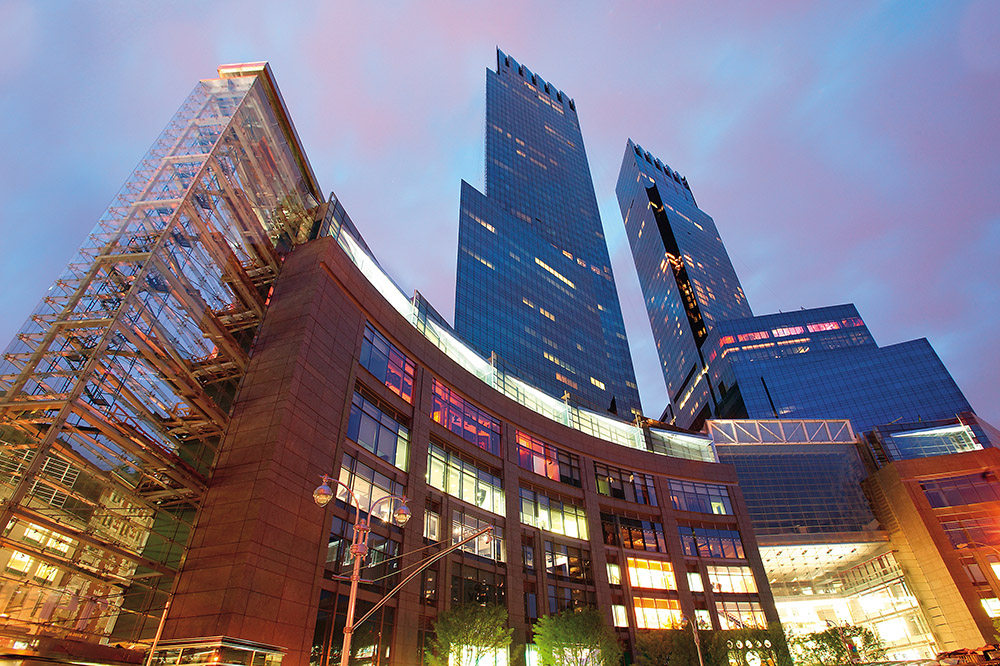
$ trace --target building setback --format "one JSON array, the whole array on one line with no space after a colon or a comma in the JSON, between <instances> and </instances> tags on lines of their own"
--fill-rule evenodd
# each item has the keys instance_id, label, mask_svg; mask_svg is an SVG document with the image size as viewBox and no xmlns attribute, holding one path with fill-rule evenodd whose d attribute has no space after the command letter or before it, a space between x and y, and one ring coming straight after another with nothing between
<instances>
[{"instance_id":1,"label":"building setback","mask_svg":"<svg viewBox=\"0 0 1000 666\"><path fill-rule=\"evenodd\" d=\"M781 629L733 468L718 463L708 436L626 422L574 406L539 390L471 351L422 300L403 295L379 267L335 198L321 204L317 185L266 64L220 66L220 78L201 82L137 169L64 276L4 355L3 390L4 539L0 547L5 653L135 664L161 625L160 663L337 663L346 605L346 546L355 514L343 492L323 510L311 498L324 473L344 481L366 509L384 495L407 495L413 518L404 530L375 520L359 598L362 612L396 582L404 569L470 530L493 524L497 538L451 554L409 584L355 633L356 655L378 663L416 661L438 612L462 602L505 604L520 651L535 616L593 604L630 644L640 629L678 627L686 619L712 629Z\"/></svg>"},{"instance_id":2,"label":"building setback","mask_svg":"<svg viewBox=\"0 0 1000 666\"><path fill-rule=\"evenodd\" d=\"M485 196L463 180L461 192L455 326L459 334L484 356L496 353L498 364L547 392L559 396L567 392L570 402L598 410L614 409L628 419L641 408L620 307L574 101L498 49L496 72L487 70Z\"/></svg>"},{"instance_id":3,"label":"building setback","mask_svg":"<svg viewBox=\"0 0 1000 666\"><path fill-rule=\"evenodd\" d=\"M879 348L853 304L752 316L741 287L713 220L697 208L686 179L629 139L626 148L616 190L668 388L669 403L663 418L683 427L701 428L706 418L759 419L849 419L858 434L881 424L945 418L973 410L926 339L919 339Z\"/></svg>"}]
</instances>

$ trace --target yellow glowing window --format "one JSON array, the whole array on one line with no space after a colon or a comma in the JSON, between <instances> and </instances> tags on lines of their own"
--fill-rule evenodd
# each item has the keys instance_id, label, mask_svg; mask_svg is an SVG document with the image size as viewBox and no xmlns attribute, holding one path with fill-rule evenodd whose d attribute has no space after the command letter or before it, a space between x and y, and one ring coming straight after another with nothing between
<instances>
[{"instance_id":1,"label":"yellow glowing window","mask_svg":"<svg viewBox=\"0 0 1000 666\"><path fill-rule=\"evenodd\" d=\"M555 322L555 318L553 314L543 308L539 306L538 309L541 314L547 318Z\"/></svg>"},{"instance_id":2,"label":"yellow glowing window","mask_svg":"<svg viewBox=\"0 0 1000 666\"><path fill-rule=\"evenodd\" d=\"M578 389L578 385L573 381L564 375L557 372L556 375L556 379L570 387L574 389Z\"/></svg>"},{"instance_id":3,"label":"yellow glowing window","mask_svg":"<svg viewBox=\"0 0 1000 666\"><path fill-rule=\"evenodd\" d=\"M749 567L741 566L719 566L711 565L706 568L710 583L714 592L729 593L757 593L757 587L752 572Z\"/></svg>"},{"instance_id":4,"label":"yellow glowing window","mask_svg":"<svg viewBox=\"0 0 1000 666\"><path fill-rule=\"evenodd\" d=\"M628 626L626 610L624 605L613 605L612 607L614 623L614 626L620 628L627 628Z\"/></svg>"},{"instance_id":5,"label":"yellow glowing window","mask_svg":"<svg viewBox=\"0 0 1000 666\"><path fill-rule=\"evenodd\" d=\"M16 572L23 574L29 569L33 561L29 555L17 551L13 551L7 564L7 569Z\"/></svg>"},{"instance_id":6,"label":"yellow glowing window","mask_svg":"<svg viewBox=\"0 0 1000 666\"><path fill-rule=\"evenodd\" d=\"M593 377L590 377L590 379L591 383L597 387L602 390L606 389L605 383Z\"/></svg>"},{"instance_id":7,"label":"yellow glowing window","mask_svg":"<svg viewBox=\"0 0 1000 666\"><path fill-rule=\"evenodd\" d=\"M609 562L607 565L609 584L616 585L621 585L621 573L619 565L614 563Z\"/></svg>"},{"instance_id":8,"label":"yellow glowing window","mask_svg":"<svg viewBox=\"0 0 1000 666\"><path fill-rule=\"evenodd\" d=\"M24 532L24 538L35 542L40 543L44 541L48 535L48 531L41 527L32 523L29 523Z\"/></svg>"},{"instance_id":9,"label":"yellow glowing window","mask_svg":"<svg viewBox=\"0 0 1000 666\"><path fill-rule=\"evenodd\" d=\"M557 271L549 266L544 262L540 259L536 257L534 262L566 284L571 288L575 288L575 284Z\"/></svg>"},{"instance_id":10,"label":"yellow glowing window","mask_svg":"<svg viewBox=\"0 0 1000 666\"><path fill-rule=\"evenodd\" d=\"M522 302L529 307L534 308L534 305L531 301L526 298L522 298Z\"/></svg>"},{"instance_id":11,"label":"yellow glowing window","mask_svg":"<svg viewBox=\"0 0 1000 666\"><path fill-rule=\"evenodd\" d=\"M634 587L640 588L664 590L671 590L676 589L676 583L671 562L662 562L662 561L627 558L627 565L630 584Z\"/></svg>"},{"instance_id":12,"label":"yellow glowing window","mask_svg":"<svg viewBox=\"0 0 1000 666\"><path fill-rule=\"evenodd\" d=\"M34 574L35 579L51 583L54 581L59 570L57 567L44 563L40 563L37 568Z\"/></svg>"},{"instance_id":13,"label":"yellow glowing window","mask_svg":"<svg viewBox=\"0 0 1000 666\"><path fill-rule=\"evenodd\" d=\"M668 629L679 628L683 620L678 600L643 598L636 597L633 601L636 618L636 624L638 629Z\"/></svg>"}]
</instances>

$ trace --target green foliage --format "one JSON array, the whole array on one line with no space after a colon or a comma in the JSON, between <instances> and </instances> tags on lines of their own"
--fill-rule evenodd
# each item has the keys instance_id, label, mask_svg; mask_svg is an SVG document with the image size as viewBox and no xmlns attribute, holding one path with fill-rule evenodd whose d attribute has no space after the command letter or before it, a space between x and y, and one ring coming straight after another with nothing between
<instances>
[{"instance_id":1,"label":"green foliage","mask_svg":"<svg viewBox=\"0 0 1000 666\"><path fill-rule=\"evenodd\" d=\"M748 657L753 654L760 658L761 663L767 663L768 658L772 659L777 666L792 666L792 661L788 651L784 635L779 626L767 629L747 629L701 632L703 653L705 660L705 666L729 666L733 664L740 666L750 666L752 662Z\"/></svg>"},{"instance_id":2,"label":"green foliage","mask_svg":"<svg viewBox=\"0 0 1000 666\"><path fill-rule=\"evenodd\" d=\"M684 629L678 630L654 630L638 632L636 640L635 661L636 666L689 666L698 664L698 658L693 635L691 631Z\"/></svg>"},{"instance_id":3,"label":"green foliage","mask_svg":"<svg viewBox=\"0 0 1000 666\"><path fill-rule=\"evenodd\" d=\"M542 666L617 666L623 652L614 632L604 622L602 614L592 607L565 611L561 613L540 618L534 627L534 641Z\"/></svg>"},{"instance_id":4,"label":"green foliage","mask_svg":"<svg viewBox=\"0 0 1000 666\"><path fill-rule=\"evenodd\" d=\"M838 627L831 627L824 631L791 637L789 643L797 665L804 666L832 666L883 660L886 652L880 639L875 633L866 627L845 625Z\"/></svg>"},{"instance_id":5,"label":"green foliage","mask_svg":"<svg viewBox=\"0 0 1000 666\"><path fill-rule=\"evenodd\" d=\"M504 651L509 650L513 629L509 628L506 607L498 605L479 605L469 604L454 607L439 614L434 625L434 635L430 642L430 649L426 655L426 663L432 666L473 666L484 656L495 651Z\"/></svg>"},{"instance_id":6,"label":"green foliage","mask_svg":"<svg viewBox=\"0 0 1000 666\"><path fill-rule=\"evenodd\" d=\"M698 634L704 666L751 666L753 659L748 660L748 655L753 653L765 664L770 659L778 666L792 666L792 661L787 649L784 636L779 628L712 631L699 629ZM699 662L693 634L689 626L679 630L656 630L641 632L637 635L635 660L636 666L696 666Z\"/></svg>"}]
</instances>

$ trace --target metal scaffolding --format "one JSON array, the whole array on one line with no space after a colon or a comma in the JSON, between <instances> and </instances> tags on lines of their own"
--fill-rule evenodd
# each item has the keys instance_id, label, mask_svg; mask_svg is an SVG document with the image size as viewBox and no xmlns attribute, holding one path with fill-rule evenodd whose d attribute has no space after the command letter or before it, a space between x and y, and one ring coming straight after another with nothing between
<instances>
[{"instance_id":1,"label":"metal scaffolding","mask_svg":"<svg viewBox=\"0 0 1000 666\"><path fill-rule=\"evenodd\" d=\"M181 561L213 462L284 252L315 234L322 220L319 191L266 63L219 68L220 79L200 81L124 185L77 254L30 317L0 359L0 646L32 650L48 639L132 643L152 637Z\"/></svg>"}]
</instances>

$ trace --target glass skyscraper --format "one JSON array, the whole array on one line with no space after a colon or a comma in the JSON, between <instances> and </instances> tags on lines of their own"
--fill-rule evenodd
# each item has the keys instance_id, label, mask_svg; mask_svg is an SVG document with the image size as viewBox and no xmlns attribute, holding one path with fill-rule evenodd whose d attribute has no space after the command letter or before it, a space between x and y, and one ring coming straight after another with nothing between
<instances>
[{"instance_id":1,"label":"glass skyscraper","mask_svg":"<svg viewBox=\"0 0 1000 666\"><path fill-rule=\"evenodd\" d=\"M710 390L705 379L705 360L702 349L708 333L717 321L751 316L751 311L737 276L712 218L699 209L685 178L629 140L616 189L667 387L670 403L667 418L673 418L677 410L694 413L680 425L689 425L698 417L699 423L714 413L709 404Z\"/></svg>"},{"instance_id":2,"label":"glass skyscraper","mask_svg":"<svg viewBox=\"0 0 1000 666\"><path fill-rule=\"evenodd\" d=\"M616 289L574 101L498 49L497 72L487 71L485 196L466 182L462 182L455 319L457 333L486 356L496 353L495 363L549 393L569 396L569 401L603 411L614 406L623 417L639 407L639 397Z\"/></svg>"},{"instance_id":3,"label":"glass skyscraper","mask_svg":"<svg viewBox=\"0 0 1000 666\"><path fill-rule=\"evenodd\" d=\"M671 401L663 418L683 427L701 428L707 418L849 419L858 434L881 424L947 418L973 410L927 340L919 339L879 348L853 304L753 316L713 220L698 208L685 178L629 140L616 188Z\"/></svg>"}]
</instances>

